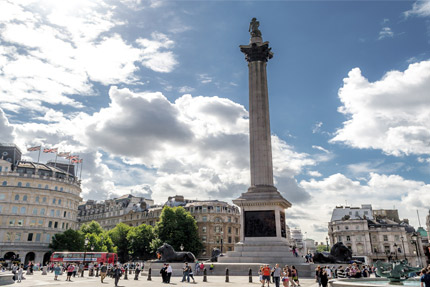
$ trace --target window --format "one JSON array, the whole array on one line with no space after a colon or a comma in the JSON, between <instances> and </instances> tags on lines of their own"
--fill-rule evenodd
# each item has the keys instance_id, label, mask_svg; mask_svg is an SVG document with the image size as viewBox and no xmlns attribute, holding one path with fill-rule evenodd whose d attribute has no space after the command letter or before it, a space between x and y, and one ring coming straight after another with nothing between
<instances>
[{"instance_id":1,"label":"window","mask_svg":"<svg viewBox=\"0 0 430 287\"><path fill-rule=\"evenodd\" d=\"M228 243L232 243L232 237L229 236L228 239Z\"/></svg>"},{"instance_id":2,"label":"window","mask_svg":"<svg viewBox=\"0 0 430 287\"><path fill-rule=\"evenodd\" d=\"M0 204L0 213L2 213L2 206Z\"/></svg>"},{"instance_id":3,"label":"window","mask_svg":"<svg viewBox=\"0 0 430 287\"><path fill-rule=\"evenodd\" d=\"M221 212L221 210L220 206L216 206L216 212L219 213Z\"/></svg>"},{"instance_id":4,"label":"window","mask_svg":"<svg viewBox=\"0 0 430 287\"><path fill-rule=\"evenodd\" d=\"M65 225L64 221L62 224L62 229L64 229Z\"/></svg>"},{"instance_id":5,"label":"window","mask_svg":"<svg viewBox=\"0 0 430 287\"><path fill-rule=\"evenodd\" d=\"M394 238L395 236L395 241L399 241L400 239L399 235L395 235Z\"/></svg>"},{"instance_id":6,"label":"window","mask_svg":"<svg viewBox=\"0 0 430 287\"><path fill-rule=\"evenodd\" d=\"M15 200L18 201L19 199L19 195L15 195Z\"/></svg>"},{"instance_id":7,"label":"window","mask_svg":"<svg viewBox=\"0 0 430 287\"><path fill-rule=\"evenodd\" d=\"M42 184L38 184L38 188L42 188Z\"/></svg>"},{"instance_id":8,"label":"window","mask_svg":"<svg viewBox=\"0 0 430 287\"><path fill-rule=\"evenodd\" d=\"M59 205L61 205L61 199L59 199L58 202Z\"/></svg>"},{"instance_id":9,"label":"window","mask_svg":"<svg viewBox=\"0 0 430 287\"><path fill-rule=\"evenodd\" d=\"M40 215L44 215L45 213L45 208L42 208L40 212Z\"/></svg>"},{"instance_id":10,"label":"window","mask_svg":"<svg viewBox=\"0 0 430 287\"><path fill-rule=\"evenodd\" d=\"M28 236L27 241L32 241L33 239L33 233L29 233Z\"/></svg>"},{"instance_id":11,"label":"window","mask_svg":"<svg viewBox=\"0 0 430 287\"><path fill-rule=\"evenodd\" d=\"M206 226L203 226L202 228L202 232L205 233L206 233Z\"/></svg>"},{"instance_id":12,"label":"window","mask_svg":"<svg viewBox=\"0 0 430 287\"><path fill-rule=\"evenodd\" d=\"M350 236L347 236L346 239L347 241L351 241L351 240Z\"/></svg>"},{"instance_id":13,"label":"window","mask_svg":"<svg viewBox=\"0 0 430 287\"><path fill-rule=\"evenodd\" d=\"M231 217L228 217L228 222L232 222L231 219Z\"/></svg>"},{"instance_id":14,"label":"window","mask_svg":"<svg viewBox=\"0 0 430 287\"><path fill-rule=\"evenodd\" d=\"M30 221L30 226L35 226L36 224L36 220L34 219Z\"/></svg>"},{"instance_id":15,"label":"window","mask_svg":"<svg viewBox=\"0 0 430 287\"><path fill-rule=\"evenodd\" d=\"M39 220L38 222L38 226L43 226L44 221L43 220Z\"/></svg>"},{"instance_id":16,"label":"window","mask_svg":"<svg viewBox=\"0 0 430 287\"><path fill-rule=\"evenodd\" d=\"M57 210L56 212L56 216L59 217L60 217L60 210Z\"/></svg>"},{"instance_id":17,"label":"window","mask_svg":"<svg viewBox=\"0 0 430 287\"><path fill-rule=\"evenodd\" d=\"M41 236L41 235L42 234L38 233L36 235L36 240L34 241L39 242L40 242Z\"/></svg>"},{"instance_id":18,"label":"window","mask_svg":"<svg viewBox=\"0 0 430 287\"><path fill-rule=\"evenodd\" d=\"M56 198L53 198L53 199L52 203L55 204L56 204Z\"/></svg>"},{"instance_id":19,"label":"window","mask_svg":"<svg viewBox=\"0 0 430 287\"><path fill-rule=\"evenodd\" d=\"M23 196L23 201L27 201L28 196L26 195Z\"/></svg>"},{"instance_id":20,"label":"window","mask_svg":"<svg viewBox=\"0 0 430 287\"><path fill-rule=\"evenodd\" d=\"M239 233L239 229L237 228L235 228L235 234L238 235Z\"/></svg>"},{"instance_id":21,"label":"window","mask_svg":"<svg viewBox=\"0 0 430 287\"><path fill-rule=\"evenodd\" d=\"M55 213L55 210L51 209L50 214L51 217L54 217Z\"/></svg>"},{"instance_id":22,"label":"window","mask_svg":"<svg viewBox=\"0 0 430 287\"><path fill-rule=\"evenodd\" d=\"M364 214L367 215L368 215L368 211L364 211Z\"/></svg>"},{"instance_id":23,"label":"window","mask_svg":"<svg viewBox=\"0 0 430 287\"><path fill-rule=\"evenodd\" d=\"M66 223L66 229L68 229L69 223Z\"/></svg>"},{"instance_id":24,"label":"window","mask_svg":"<svg viewBox=\"0 0 430 287\"><path fill-rule=\"evenodd\" d=\"M40 201L40 197L38 196L36 196L35 201L36 202L38 203Z\"/></svg>"},{"instance_id":25,"label":"window","mask_svg":"<svg viewBox=\"0 0 430 287\"><path fill-rule=\"evenodd\" d=\"M0 200L4 200L5 198L5 194L0 194Z\"/></svg>"},{"instance_id":26,"label":"window","mask_svg":"<svg viewBox=\"0 0 430 287\"><path fill-rule=\"evenodd\" d=\"M21 207L20 212L21 214L25 214L26 212L26 207Z\"/></svg>"},{"instance_id":27,"label":"window","mask_svg":"<svg viewBox=\"0 0 430 287\"><path fill-rule=\"evenodd\" d=\"M58 189L58 187L56 185L54 189L57 191Z\"/></svg>"},{"instance_id":28,"label":"window","mask_svg":"<svg viewBox=\"0 0 430 287\"><path fill-rule=\"evenodd\" d=\"M19 226L23 226L24 221L25 220L21 219L17 221L17 225Z\"/></svg>"},{"instance_id":29,"label":"window","mask_svg":"<svg viewBox=\"0 0 430 287\"><path fill-rule=\"evenodd\" d=\"M65 211L64 210L63 217L66 218L67 212Z\"/></svg>"},{"instance_id":30,"label":"window","mask_svg":"<svg viewBox=\"0 0 430 287\"><path fill-rule=\"evenodd\" d=\"M18 207L14 206L12 208L12 212L13 214L17 214L18 212Z\"/></svg>"},{"instance_id":31,"label":"window","mask_svg":"<svg viewBox=\"0 0 430 287\"><path fill-rule=\"evenodd\" d=\"M49 189L49 186L47 185L46 184L44 188L46 189Z\"/></svg>"},{"instance_id":32,"label":"window","mask_svg":"<svg viewBox=\"0 0 430 287\"><path fill-rule=\"evenodd\" d=\"M388 241L388 235L383 235L383 241Z\"/></svg>"},{"instance_id":33,"label":"window","mask_svg":"<svg viewBox=\"0 0 430 287\"><path fill-rule=\"evenodd\" d=\"M46 201L46 197L43 197L42 202L45 203Z\"/></svg>"},{"instance_id":34,"label":"window","mask_svg":"<svg viewBox=\"0 0 430 287\"><path fill-rule=\"evenodd\" d=\"M3 181L2 184L3 186L7 186L7 181Z\"/></svg>"},{"instance_id":35,"label":"window","mask_svg":"<svg viewBox=\"0 0 430 287\"><path fill-rule=\"evenodd\" d=\"M19 232L17 233L16 233L15 237L15 241L21 241L21 233Z\"/></svg>"},{"instance_id":36,"label":"window","mask_svg":"<svg viewBox=\"0 0 430 287\"><path fill-rule=\"evenodd\" d=\"M203 207L202 210L203 213L206 213L207 211L207 207Z\"/></svg>"},{"instance_id":37,"label":"window","mask_svg":"<svg viewBox=\"0 0 430 287\"><path fill-rule=\"evenodd\" d=\"M220 230L222 230L220 226L215 226L214 231L218 233L222 231Z\"/></svg>"},{"instance_id":38,"label":"window","mask_svg":"<svg viewBox=\"0 0 430 287\"><path fill-rule=\"evenodd\" d=\"M345 230L349 230L349 226L345 226Z\"/></svg>"},{"instance_id":39,"label":"window","mask_svg":"<svg viewBox=\"0 0 430 287\"><path fill-rule=\"evenodd\" d=\"M55 222L54 224L54 228L58 228L58 222Z\"/></svg>"},{"instance_id":40,"label":"window","mask_svg":"<svg viewBox=\"0 0 430 287\"><path fill-rule=\"evenodd\" d=\"M338 236L338 242L342 242L342 236Z\"/></svg>"},{"instance_id":41,"label":"window","mask_svg":"<svg viewBox=\"0 0 430 287\"><path fill-rule=\"evenodd\" d=\"M48 228L52 228L52 221L49 221L48 226Z\"/></svg>"},{"instance_id":42,"label":"window","mask_svg":"<svg viewBox=\"0 0 430 287\"><path fill-rule=\"evenodd\" d=\"M207 216L203 216L202 219L203 222L206 222L207 220Z\"/></svg>"},{"instance_id":43,"label":"window","mask_svg":"<svg viewBox=\"0 0 430 287\"><path fill-rule=\"evenodd\" d=\"M231 227L228 227L228 232L230 235L232 230Z\"/></svg>"},{"instance_id":44,"label":"window","mask_svg":"<svg viewBox=\"0 0 430 287\"><path fill-rule=\"evenodd\" d=\"M61 186L60 191L63 191L63 187L62 188Z\"/></svg>"},{"instance_id":45,"label":"window","mask_svg":"<svg viewBox=\"0 0 430 287\"><path fill-rule=\"evenodd\" d=\"M30 187L30 183L26 183L26 187Z\"/></svg>"},{"instance_id":46,"label":"window","mask_svg":"<svg viewBox=\"0 0 430 287\"><path fill-rule=\"evenodd\" d=\"M22 182L18 182L18 185L16 186L21 187L22 186Z\"/></svg>"},{"instance_id":47,"label":"window","mask_svg":"<svg viewBox=\"0 0 430 287\"><path fill-rule=\"evenodd\" d=\"M37 208L33 208L32 214L35 215L37 215Z\"/></svg>"},{"instance_id":48,"label":"window","mask_svg":"<svg viewBox=\"0 0 430 287\"><path fill-rule=\"evenodd\" d=\"M46 234L46 242L49 243L50 241L50 234Z\"/></svg>"},{"instance_id":49,"label":"window","mask_svg":"<svg viewBox=\"0 0 430 287\"><path fill-rule=\"evenodd\" d=\"M9 219L9 226L14 226L15 224L15 219L11 219L10 221Z\"/></svg>"},{"instance_id":50,"label":"window","mask_svg":"<svg viewBox=\"0 0 430 287\"><path fill-rule=\"evenodd\" d=\"M202 236L202 242L206 242L207 241L207 237L206 236Z\"/></svg>"}]
</instances>

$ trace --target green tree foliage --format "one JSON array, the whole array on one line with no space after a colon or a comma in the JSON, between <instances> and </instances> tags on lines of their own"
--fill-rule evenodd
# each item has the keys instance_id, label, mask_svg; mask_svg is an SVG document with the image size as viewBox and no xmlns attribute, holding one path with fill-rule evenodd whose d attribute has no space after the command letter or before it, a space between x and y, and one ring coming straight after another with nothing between
<instances>
[{"instance_id":1,"label":"green tree foliage","mask_svg":"<svg viewBox=\"0 0 430 287\"><path fill-rule=\"evenodd\" d=\"M128 233L127 238L129 244L129 250L131 255L133 259L149 259L154 257L154 253L152 253L151 247L151 243L155 238L153 227L149 225L142 224L142 225L135 227L131 227Z\"/></svg>"},{"instance_id":2,"label":"green tree foliage","mask_svg":"<svg viewBox=\"0 0 430 287\"><path fill-rule=\"evenodd\" d=\"M104 233L105 231L100 225L99 223L93 220L89 223L83 224L80 229L82 233L86 235L89 234L93 234L100 235Z\"/></svg>"},{"instance_id":3,"label":"green tree foliage","mask_svg":"<svg viewBox=\"0 0 430 287\"><path fill-rule=\"evenodd\" d=\"M163 244L165 242L173 246L176 251L180 251L180 245L184 245L184 251L191 251L196 257L201 252L203 245L199 237L197 224L193 216L182 207L175 207L173 208L165 206L162 211L159 222L157 222L155 229L156 235Z\"/></svg>"},{"instance_id":4,"label":"green tree foliage","mask_svg":"<svg viewBox=\"0 0 430 287\"><path fill-rule=\"evenodd\" d=\"M317 252L321 252L326 251L327 253L327 245L318 245L316 249Z\"/></svg>"},{"instance_id":5,"label":"green tree foliage","mask_svg":"<svg viewBox=\"0 0 430 287\"><path fill-rule=\"evenodd\" d=\"M52 243L50 243L49 247L55 251L82 251L84 248L84 236L80 231L76 231L71 229L67 229L64 233L59 233L54 235L52 239Z\"/></svg>"},{"instance_id":6,"label":"green tree foliage","mask_svg":"<svg viewBox=\"0 0 430 287\"><path fill-rule=\"evenodd\" d=\"M114 245L116 246L117 250L118 257L120 262L125 262L129 260L129 241L127 238L129 230L130 232L131 227L123 223L118 223L116 227L109 231L108 234Z\"/></svg>"}]
</instances>

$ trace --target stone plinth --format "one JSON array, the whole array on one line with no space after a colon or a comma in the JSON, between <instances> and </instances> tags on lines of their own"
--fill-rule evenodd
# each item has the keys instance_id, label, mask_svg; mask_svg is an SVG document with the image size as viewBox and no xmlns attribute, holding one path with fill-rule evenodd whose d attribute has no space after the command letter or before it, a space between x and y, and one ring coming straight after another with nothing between
<instances>
[{"instance_id":1,"label":"stone plinth","mask_svg":"<svg viewBox=\"0 0 430 287\"><path fill-rule=\"evenodd\" d=\"M5 273L7 272L0 274L0 285L10 285L15 283L13 279L13 276L15 276L11 273Z\"/></svg>"}]
</instances>

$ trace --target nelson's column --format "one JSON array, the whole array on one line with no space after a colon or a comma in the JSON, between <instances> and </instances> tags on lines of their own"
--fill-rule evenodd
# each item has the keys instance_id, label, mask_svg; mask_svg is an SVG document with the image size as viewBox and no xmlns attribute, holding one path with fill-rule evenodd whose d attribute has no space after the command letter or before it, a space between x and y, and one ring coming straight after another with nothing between
<instances>
[{"instance_id":1,"label":"nelson's column","mask_svg":"<svg viewBox=\"0 0 430 287\"><path fill-rule=\"evenodd\" d=\"M248 63L249 75L249 120L250 142L250 161L251 185L248 190L233 202L241 208L241 241L235 245L234 251L227 252L226 256L218 258L220 263L281 263L302 262L297 258L293 258L286 238L285 209L291 207L291 203L282 196L274 185L273 178L271 139L268 93L266 67L268 62L273 56L268 42L263 42L258 21L253 17L249 29L251 37L249 45L240 45L241 52L245 54L245 58Z\"/></svg>"}]
</instances>

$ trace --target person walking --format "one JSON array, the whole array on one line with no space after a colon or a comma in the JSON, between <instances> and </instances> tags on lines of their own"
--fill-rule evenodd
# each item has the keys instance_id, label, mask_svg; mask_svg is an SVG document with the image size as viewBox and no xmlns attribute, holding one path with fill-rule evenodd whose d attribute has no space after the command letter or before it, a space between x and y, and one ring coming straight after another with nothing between
<instances>
[{"instance_id":1,"label":"person walking","mask_svg":"<svg viewBox=\"0 0 430 287\"><path fill-rule=\"evenodd\" d=\"M188 282L190 282L189 279L190 277L193 281L193 283L196 283L193 275L193 271L191 266L188 266L188 272L189 270L188 277L189 275L188 280Z\"/></svg>"},{"instance_id":2,"label":"person walking","mask_svg":"<svg viewBox=\"0 0 430 287\"><path fill-rule=\"evenodd\" d=\"M318 265L315 271L315 276L316 282L318 282L319 287L321 287L322 283L321 282L321 276L323 271L320 265Z\"/></svg>"},{"instance_id":3,"label":"person walking","mask_svg":"<svg viewBox=\"0 0 430 287\"><path fill-rule=\"evenodd\" d=\"M166 268L167 278L167 283L170 283L171 275L172 277L173 270L170 264L167 264L167 270Z\"/></svg>"},{"instance_id":4,"label":"person walking","mask_svg":"<svg viewBox=\"0 0 430 287\"><path fill-rule=\"evenodd\" d=\"M105 265L102 261L100 268L100 275L101 283L103 283L103 281L106 277L107 273L107 265Z\"/></svg>"},{"instance_id":5,"label":"person walking","mask_svg":"<svg viewBox=\"0 0 430 287\"><path fill-rule=\"evenodd\" d=\"M421 287L430 287L430 277L429 270L425 269L424 268L421 272L421 274L422 274L420 279L421 283Z\"/></svg>"},{"instance_id":6,"label":"person walking","mask_svg":"<svg viewBox=\"0 0 430 287\"><path fill-rule=\"evenodd\" d=\"M54 280L58 280L58 276L60 275L61 269L59 265L57 264L55 264L53 269L54 271Z\"/></svg>"},{"instance_id":7,"label":"person walking","mask_svg":"<svg viewBox=\"0 0 430 287\"><path fill-rule=\"evenodd\" d=\"M295 284L296 282L296 285L300 287L300 285L298 271L295 267L296 266L292 266L292 277Z\"/></svg>"},{"instance_id":8,"label":"person walking","mask_svg":"<svg viewBox=\"0 0 430 287\"><path fill-rule=\"evenodd\" d=\"M113 276L115 280L115 286L119 286L118 285L119 280L122 275L122 272L120 267L117 267L119 266L115 264L114 266L113 275Z\"/></svg>"},{"instance_id":9,"label":"person walking","mask_svg":"<svg viewBox=\"0 0 430 287\"><path fill-rule=\"evenodd\" d=\"M188 283L189 281L189 272L188 263L186 262L184 267L183 268L183 277L181 282L185 282L187 280Z\"/></svg>"},{"instance_id":10,"label":"person walking","mask_svg":"<svg viewBox=\"0 0 430 287\"><path fill-rule=\"evenodd\" d=\"M263 276L263 283L262 287L264 286L265 282L267 282L267 287L269 287L270 283L270 280L271 270L269 266L270 265L265 265L262 270Z\"/></svg>"},{"instance_id":11,"label":"person walking","mask_svg":"<svg viewBox=\"0 0 430 287\"><path fill-rule=\"evenodd\" d=\"M167 283L167 264L163 264L163 266L160 271L160 273L162 277L162 281L163 283Z\"/></svg>"},{"instance_id":12,"label":"person walking","mask_svg":"<svg viewBox=\"0 0 430 287\"><path fill-rule=\"evenodd\" d=\"M141 271L140 266L138 263L135 267L135 276L134 280L138 280L139 275L140 271Z\"/></svg>"},{"instance_id":13,"label":"person walking","mask_svg":"<svg viewBox=\"0 0 430 287\"><path fill-rule=\"evenodd\" d=\"M329 277L328 276L327 270L330 270L328 269L330 268L327 267L323 268L323 269L321 273L321 283L322 287L327 287Z\"/></svg>"},{"instance_id":14,"label":"person walking","mask_svg":"<svg viewBox=\"0 0 430 287\"><path fill-rule=\"evenodd\" d=\"M279 264L276 264L274 268L272 269L273 279L274 282L276 287L280 287L280 281L281 273L281 269L279 268Z\"/></svg>"},{"instance_id":15,"label":"person walking","mask_svg":"<svg viewBox=\"0 0 430 287\"><path fill-rule=\"evenodd\" d=\"M282 273L282 279L283 287L288 287L289 285L288 270L288 269L284 267Z\"/></svg>"},{"instance_id":16,"label":"person walking","mask_svg":"<svg viewBox=\"0 0 430 287\"><path fill-rule=\"evenodd\" d=\"M22 283L21 282L23 275L23 265L21 264L18 269L17 272L18 277L17 280L18 283Z\"/></svg>"},{"instance_id":17,"label":"person walking","mask_svg":"<svg viewBox=\"0 0 430 287\"><path fill-rule=\"evenodd\" d=\"M67 267L67 274L66 281L71 281L71 277L73 274L74 270L74 266L75 265L71 264Z\"/></svg>"}]
</instances>

